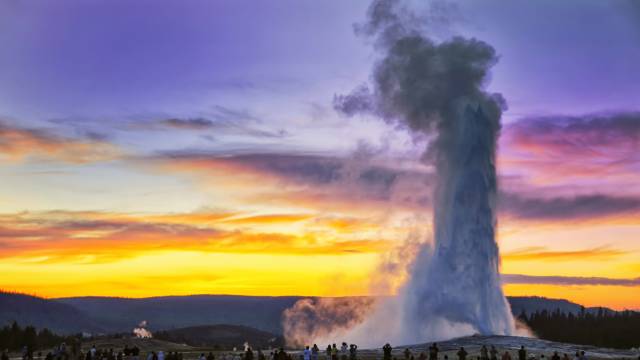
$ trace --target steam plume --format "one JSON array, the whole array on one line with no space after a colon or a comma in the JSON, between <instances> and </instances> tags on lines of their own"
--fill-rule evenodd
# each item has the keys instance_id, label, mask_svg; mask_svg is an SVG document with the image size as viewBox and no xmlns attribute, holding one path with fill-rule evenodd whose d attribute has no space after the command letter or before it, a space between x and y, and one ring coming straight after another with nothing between
<instances>
[{"instance_id":1,"label":"steam plume","mask_svg":"<svg viewBox=\"0 0 640 360\"><path fill-rule=\"evenodd\" d=\"M497 188L495 164L496 141L499 134L501 112L507 107L501 95L484 91L490 68L497 62L496 50L482 41L457 37L438 43L424 35L421 26L424 20L412 13L397 0L375 0L369 8L367 22L357 28L358 32L372 37L381 57L374 67L371 84L359 87L350 94L334 97L335 108L346 114L368 113L405 128L417 136L431 139L423 157L436 166L437 182L434 195L434 248L425 247L418 252L408 281L399 298L359 326L365 328L385 314L394 314L397 326L391 326L393 333L384 335L397 342L410 343L475 333L490 334L512 334L515 328L508 304L502 292L499 274L499 255L495 235L495 201ZM355 328L354 335L362 330Z\"/></svg>"},{"instance_id":2,"label":"steam plume","mask_svg":"<svg viewBox=\"0 0 640 360\"><path fill-rule=\"evenodd\" d=\"M137 327L133 329L133 334L138 338L151 338L153 337L151 332L150 331L146 329L147 325L147 322L148 321L144 320L139 323Z\"/></svg>"},{"instance_id":3,"label":"steam plume","mask_svg":"<svg viewBox=\"0 0 640 360\"><path fill-rule=\"evenodd\" d=\"M285 310L283 314L283 324L284 336L289 346L302 346L321 339L338 336L346 332L355 325L362 322L373 306L374 299L367 297L355 297L351 298L308 298L299 300L290 308Z\"/></svg>"}]
</instances>

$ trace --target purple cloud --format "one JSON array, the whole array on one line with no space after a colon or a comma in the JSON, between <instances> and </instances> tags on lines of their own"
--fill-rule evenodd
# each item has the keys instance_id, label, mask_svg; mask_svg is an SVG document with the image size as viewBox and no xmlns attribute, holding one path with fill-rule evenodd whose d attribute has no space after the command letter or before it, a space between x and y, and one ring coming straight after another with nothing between
<instances>
[{"instance_id":1,"label":"purple cloud","mask_svg":"<svg viewBox=\"0 0 640 360\"><path fill-rule=\"evenodd\" d=\"M501 192L499 199L500 211L506 214L525 219L538 220L557 220L588 219L606 216L628 214L640 212L640 197L624 197L599 194L568 197L534 198L526 197L513 193Z\"/></svg>"}]
</instances>

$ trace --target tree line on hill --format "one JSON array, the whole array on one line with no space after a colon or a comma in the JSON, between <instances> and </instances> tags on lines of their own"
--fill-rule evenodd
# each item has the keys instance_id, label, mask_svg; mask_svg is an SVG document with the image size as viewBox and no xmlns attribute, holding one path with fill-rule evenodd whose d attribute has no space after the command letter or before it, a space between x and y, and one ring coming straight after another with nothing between
<instances>
[{"instance_id":1,"label":"tree line on hill","mask_svg":"<svg viewBox=\"0 0 640 360\"><path fill-rule=\"evenodd\" d=\"M518 316L519 320L528 326L539 338L552 341L623 349L636 348L640 347L640 312L632 311L613 311L602 309L595 311L586 311L584 307L578 313L564 312L558 309L554 311L541 310L528 314L524 311ZM72 344L79 339L81 335L67 336L58 335L45 328L38 330L32 326L22 327L15 321L8 325L0 328L0 349L19 350L26 346L30 349L44 349L63 343ZM157 332L158 337L175 341L169 332Z\"/></svg>"},{"instance_id":2,"label":"tree line on hill","mask_svg":"<svg viewBox=\"0 0 640 360\"><path fill-rule=\"evenodd\" d=\"M524 311L517 317L532 329L539 338L553 341L612 348L627 349L640 347L640 312L630 311L613 311L602 309L595 311L586 311L584 307L576 314L570 312L566 313L559 310L550 312L546 310L538 311L528 314Z\"/></svg>"},{"instance_id":3,"label":"tree line on hill","mask_svg":"<svg viewBox=\"0 0 640 360\"><path fill-rule=\"evenodd\" d=\"M14 321L11 325L7 325L1 328L0 329L0 349L8 349L11 351L21 350L26 345L30 350L47 348L64 343L71 344L80 336L63 336L57 335L45 328L38 330L32 326L20 327L18 323Z\"/></svg>"}]
</instances>

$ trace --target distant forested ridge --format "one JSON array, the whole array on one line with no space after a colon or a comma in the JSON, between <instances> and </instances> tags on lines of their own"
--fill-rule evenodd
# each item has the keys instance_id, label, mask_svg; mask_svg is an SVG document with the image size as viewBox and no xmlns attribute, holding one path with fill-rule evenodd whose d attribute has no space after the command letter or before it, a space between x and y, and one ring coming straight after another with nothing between
<instances>
[{"instance_id":1,"label":"distant forested ridge","mask_svg":"<svg viewBox=\"0 0 640 360\"><path fill-rule=\"evenodd\" d=\"M134 299L103 297L88 297L53 299L45 299L28 295L0 291L0 347L13 348L13 345L2 345L23 337L31 342L35 333L43 344L52 333L63 335L86 333L95 335L104 334L129 334L138 323L145 320L149 323L148 328L152 333L196 326L228 325L243 326L282 336L282 313L304 297L292 296L280 297L216 295L169 296ZM640 313L631 311L618 312L607 308L586 308L566 300L537 297L508 297L513 313L532 329L539 338L554 341L618 348L640 347ZM23 326L30 326L11 332L7 329L13 326L14 321Z\"/></svg>"},{"instance_id":2,"label":"distant forested ridge","mask_svg":"<svg viewBox=\"0 0 640 360\"><path fill-rule=\"evenodd\" d=\"M45 328L38 330L32 326L21 327L15 320L12 324L0 328L0 349L8 349L11 351L21 350L25 345L31 350L37 350L51 347L62 343L73 344L78 341L79 335L73 336L61 336L57 335Z\"/></svg>"},{"instance_id":3,"label":"distant forested ridge","mask_svg":"<svg viewBox=\"0 0 640 360\"><path fill-rule=\"evenodd\" d=\"M531 313L521 312L518 318L530 327L539 338L553 341L612 348L627 349L640 347L640 312L632 311L613 311L602 308L595 311L587 311L583 306L577 314L570 312L565 312L558 310L552 312L544 310Z\"/></svg>"}]
</instances>

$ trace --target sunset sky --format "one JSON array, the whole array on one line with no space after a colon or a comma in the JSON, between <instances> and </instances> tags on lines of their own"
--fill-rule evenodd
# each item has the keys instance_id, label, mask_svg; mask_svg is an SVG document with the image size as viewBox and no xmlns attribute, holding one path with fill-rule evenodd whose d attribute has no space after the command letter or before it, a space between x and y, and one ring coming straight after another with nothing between
<instances>
[{"instance_id":1,"label":"sunset sky","mask_svg":"<svg viewBox=\"0 0 640 360\"><path fill-rule=\"evenodd\" d=\"M433 167L420 160L427 142L372 116L345 117L334 110L332 100L368 80L377 56L370 41L354 34L354 24L363 20L369 1L199 1L60 1L4 1L0 3L0 275L0 288L48 297L95 295L135 297L192 294L298 295L391 295L403 281L402 271L416 242L431 242ZM506 294L565 298L585 305L640 309L640 7L636 1L475 1L437 2L445 20L430 35L441 41L456 35L478 38L492 45L500 55L487 90L501 93L507 102L498 149L499 197L498 234Z\"/></svg>"}]
</instances>

